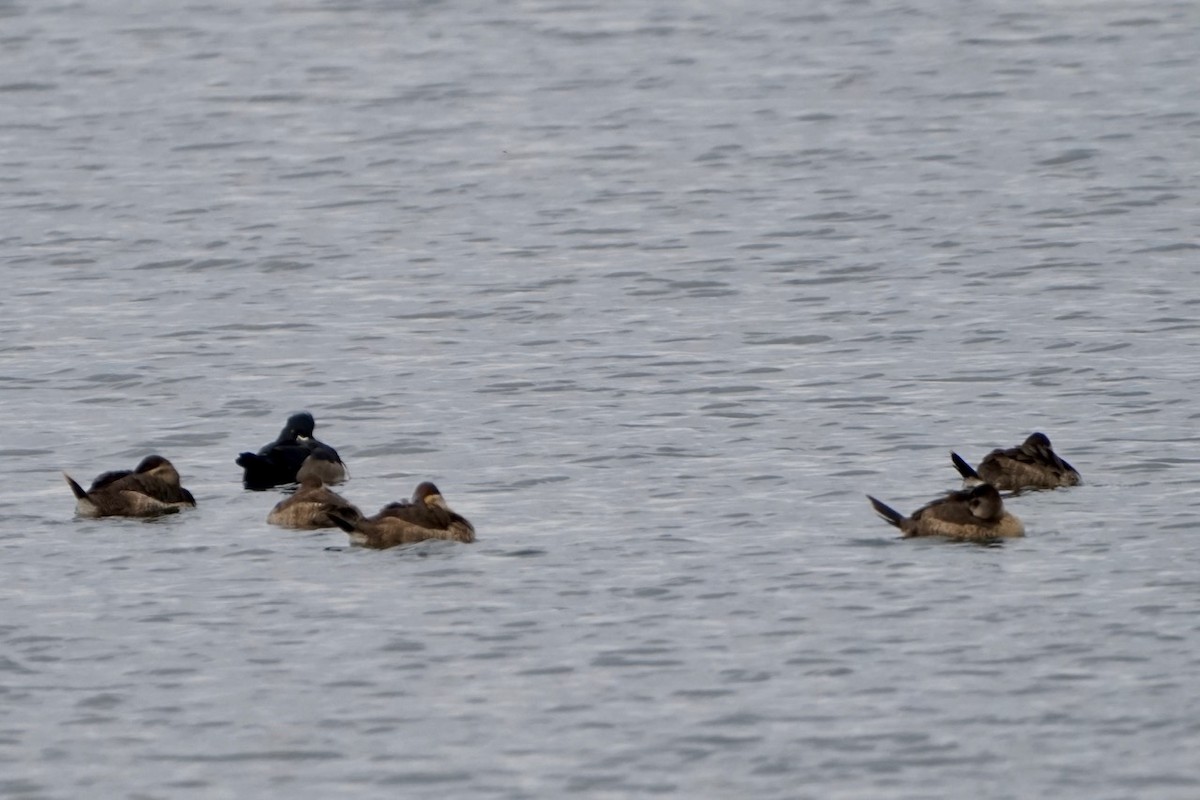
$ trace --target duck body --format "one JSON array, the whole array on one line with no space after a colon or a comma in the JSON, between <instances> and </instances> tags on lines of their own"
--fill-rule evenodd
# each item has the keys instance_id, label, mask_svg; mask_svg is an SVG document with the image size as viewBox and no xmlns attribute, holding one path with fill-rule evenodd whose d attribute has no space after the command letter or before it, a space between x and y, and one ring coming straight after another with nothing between
<instances>
[{"instance_id":1,"label":"duck body","mask_svg":"<svg viewBox=\"0 0 1200 800\"><path fill-rule=\"evenodd\" d=\"M1048 436L1041 433L1033 433L1019 446L1007 449L995 449L984 458L976 468L972 469L968 463L955 453L951 453L952 462L964 480L964 486L971 486L983 482L1005 491L1019 491L1023 489L1049 489L1079 485L1082 481L1078 471L1054 452Z\"/></svg>"},{"instance_id":2,"label":"duck body","mask_svg":"<svg viewBox=\"0 0 1200 800\"><path fill-rule=\"evenodd\" d=\"M86 491L76 482L64 473L64 477L76 498L76 510L79 516L93 518L112 516L139 517L153 517L178 512L183 508L196 506L195 499L189 491L182 487L178 472L170 461L158 455L152 455L143 459L134 470L123 470L106 472L97 477Z\"/></svg>"},{"instance_id":3,"label":"duck body","mask_svg":"<svg viewBox=\"0 0 1200 800\"><path fill-rule=\"evenodd\" d=\"M340 483L345 481L347 473L345 465L335 451L326 445L318 444L306 457L297 471L295 480L302 484L307 482L318 481L327 485Z\"/></svg>"},{"instance_id":4,"label":"duck body","mask_svg":"<svg viewBox=\"0 0 1200 800\"><path fill-rule=\"evenodd\" d=\"M364 547L382 549L433 539L470 543L475 541L475 532L471 522L448 507L436 486L429 482L422 482L415 490L411 501L388 504L372 517L351 520L336 514L331 515L334 523L348 533L352 542Z\"/></svg>"},{"instance_id":5,"label":"duck body","mask_svg":"<svg viewBox=\"0 0 1200 800\"><path fill-rule=\"evenodd\" d=\"M323 482L327 484L339 483L345 480L346 474L345 466L334 448L321 442L314 437L315 421L309 412L301 412L290 417L276 440L264 446L256 453L244 452L239 455L235 462L244 469L243 482L246 489L262 490L289 483L297 482L299 472L308 457L315 453L321 453Z\"/></svg>"},{"instance_id":6,"label":"duck body","mask_svg":"<svg viewBox=\"0 0 1200 800\"><path fill-rule=\"evenodd\" d=\"M294 494L277 503L267 517L267 523L277 526L296 529L308 529L331 528L338 526L330 515L335 514L341 519L355 522L363 516L357 507L316 479L311 478L302 484L300 489Z\"/></svg>"},{"instance_id":7,"label":"duck body","mask_svg":"<svg viewBox=\"0 0 1200 800\"><path fill-rule=\"evenodd\" d=\"M868 495L868 499L880 517L901 531L905 538L915 537L938 536L961 541L985 542L1006 538L1024 537L1024 526L1018 518L1005 510L998 490L990 484L983 483L968 489L952 492L927 504L908 516L903 515L875 498Z\"/></svg>"}]
</instances>

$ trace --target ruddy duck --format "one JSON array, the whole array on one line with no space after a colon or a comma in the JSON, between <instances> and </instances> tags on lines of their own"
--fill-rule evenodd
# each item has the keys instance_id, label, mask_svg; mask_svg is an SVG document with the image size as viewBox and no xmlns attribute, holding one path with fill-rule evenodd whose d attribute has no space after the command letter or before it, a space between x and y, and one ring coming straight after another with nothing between
<instances>
[{"instance_id":1,"label":"ruddy duck","mask_svg":"<svg viewBox=\"0 0 1200 800\"><path fill-rule=\"evenodd\" d=\"M161 456L152 455L143 459L135 469L106 472L97 477L87 492L64 472L64 476L77 500L77 512L80 516L92 518L108 516L150 517L177 512L185 507L194 507L196 503L191 493L182 487L179 474L171 462Z\"/></svg>"},{"instance_id":2,"label":"ruddy duck","mask_svg":"<svg viewBox=\"0 0 1200 800\"><path fill-rule=\"evenodd\" d=\"M335 449L314 438L315 421L310 413L302 412L291 416L276 441L264 446L258 453L242 452L235 462L244 469L243 483L246 489L260 490L298 481L298 472L310 454L320 451L324 463L321 467L322 480L328 484L340 483L346 479L346 468Z\"/></svg>"},{"instance_id":3,"label":"ruddy duck","mask_svg":"<svg viewBox=\"0 0 1200 800\"><path fill-rule=\"evenodd\" d=\"M337 514L330 515L334 523L348 533L353 543L366 547L380 549L432 539L438 539L469 543L475 541L475 531L470 522L449 508L435 485L430 482L423 482L415 488L411 502L390 503L374 516L356 520L346 519Z\"/></svg>"},{"instance_id":4,"label":"ruddy duck","mask_svg":"<svg viewBox=\"0 0 1200 800\"><path fill-rule=\"evenodd\" d=\"M985 542L1000 538L1022 537L1025 529L1019 519L1005 510L998 490L990 484L982 483L970 489L950 493L925 505L907 517L868 494L868 499L878 514L890 524L900 529L905 537L940 536L963 541Z\"/></svg>"},{"instance_id":5,"label":"ruddy duck","mask_svg":"<svg viewBox=\"0 0 1200 800\"><path fill-rule=\"evenodd\" d=\"M267 517L267 523L287 528L304 529L331 528L337 526L330 514L336 514L341 519L354 522L362 518L361 512L351 503L325 486L318 469L310 469L310 463L317 457L315 453L307 458L299 472L301 486L296 493L276 504Z\"/></svg>"},{"instance_id":6,"label":"ruddy duck","mask_svg":"<svg viewBox=\"0 0 1200 800\"><path fill-rule=\"evenodd\" d=\"M1016 491L1023 489L1050 489L1081 484L1081 476L1072 466L1055 453L1047 436L1039 432L1031 434L1020 446L1004 450L997 449L988 454L975 470L956 453L951 453L952 462L964 479L964 487L984 482L989 483L1001 490Z\"/></svg>"},{"instance_id":7,"label":"ruddy duck","mask_svg":"<svg viewBox=\"0 0 1200 800\"><path fill-rule=\"evenodd\" d=\"M325 484L333 484L343 482L346 476L346 467L336 452L327 446L320 444L307 456L296 475L296 481L301 484L315 480Z\"/></svg>"}]
</instances>

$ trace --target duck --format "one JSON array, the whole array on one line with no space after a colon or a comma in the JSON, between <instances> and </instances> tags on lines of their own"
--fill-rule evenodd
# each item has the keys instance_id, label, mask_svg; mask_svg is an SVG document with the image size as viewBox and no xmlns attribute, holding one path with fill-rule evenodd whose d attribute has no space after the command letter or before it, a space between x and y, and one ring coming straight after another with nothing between
<instances>
[{"instance_id":1,"label":"duck","mask_svg":"<svg viewBox=\"0 0 1200 800\"><path fill-rule=\"evenodd\" d=\"M331 512L330 517L336 525L349 534L352 543L368 548L381 549L433 539L470 543L475 541L475 530L469 521L449 508L437 486L431 482L425 481L416 486L410 502L396 502L386 505L376 515L366 518L353 519Z\"/></svg>"},{"instance_id":2,"label":"duck","mask_svg":"<svg viewBox=\"0 0 1200 800\"><path fill-rule=\"evenodd\" d=\"M346 478L347 468L334 448L314 438L315 420L309 412L301 412L290 416L277 439L261 448L258 453L244 452L237 457L236 463L244 469L243 484L249 490L265 490L275 486L297 482L298 472L310 454L321 453L322 480L327 484L342 483Z\"/></svg>"},{"instance_id":3,"label":"duck","mask_svg":"<svg viewBox=\"0 0 1200 800\"><path fill-rule=\"evenodd\" d=\"M323 444L318 444L302 463L296 474L296 482L302 484L316 480L328 485L344 482L347 472L345 465L333 449Z\"/></svg>"},{"instance_id":4,"label":"duck","mask_svg":"<svg viewBox=\"0 0 1200 800\"><path fill-rule=\"evenodd\" d=\"M915 537L938 536L960 541L987 542L1005 538L1016 538L1024 536L1024 527L1021 520L1006 510L997 487L987 483L982 483L968 489L951 492L923 506L907 517L870 495L868 499L879 516L902 532L905 538Z\"/></svg>"},{"instance_id":5,"label":"duck","mask_svg":"<svg viewBox=\"0 0 1200 800\"><path fill-rule=\"evenodd\" d=\"M86 491L64 471L63 475L76 498L76 511L79 516L90 518L113 516L136 517L152 517L179 512L183 508L196 506L193 494L181 486L180 474L169 460L159 455L146 456L133 470L119 470L106 472L97 477Z\"/></svg>"},{"instance_id":6,"label":"duck","mask_svg":"<svg viewBox=\"0 0 1200 800\"><path fill-rule=\"evenodd\" d=\"M335 513L343 520L356 521L362 518L362 512L349 501L327 487L321 475L321 467L310 463L320 459L319 454L315 453L307 458L298 473L300 488L292 495L277 503L267 517L268 524L297 529L313 529L338 527L330 515Z\"/></svg>"},{"instance_id":7,"label":"duck","mask_svg":"<svg viewBox=\"0 0 1200 800\"><path fill-rule=\"evenodd\" d=\"M964 488L986 482L1001 490L1015 492L1024 489L1049 489L1079 485L1083 482L1078 471L1054 452L1049 438L1044 433L1036 432L1026 438L1021 445L1007 449L996 449L984 457L977 468L973 468L956 453L951 452L952 462L964 480Z\"/></svg>"}]
</instances>

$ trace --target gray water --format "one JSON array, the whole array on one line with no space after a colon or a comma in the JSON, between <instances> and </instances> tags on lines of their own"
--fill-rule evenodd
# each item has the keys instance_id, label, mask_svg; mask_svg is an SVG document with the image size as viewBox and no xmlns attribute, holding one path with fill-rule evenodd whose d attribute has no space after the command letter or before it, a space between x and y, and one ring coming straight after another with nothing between
<instances>
[{"instance_id":1,"label":"gray water","mask_svg":"<svg viewBox=\"0 0 1200 800\"><path fill-rule=\"evenodd\" d=\"M0 480L0 798L328 798L332 797L1193 798L1200 796L1200 562L1197 467L1200 174L1200 6L1190 3L713 2L332 2L249 4L218 1L165 10L154 4L0 2ZM480 532L477 545L430 543L378 553L350 547L340 531L288 532L264 524L278 493L243 492L234 456L272 440L289 412L308 408L353 473L341 492L370 512L430 478ZM1041 429L1084 475L1084 487L1010 500L1030 535L996 548L901 540L869 510L867 491L907 511L955 485L949 450L973 460ZM84 482L155 452L175 461L199 508L158 522L76 520L61 470Z\"/></svg>"}]
</instances>

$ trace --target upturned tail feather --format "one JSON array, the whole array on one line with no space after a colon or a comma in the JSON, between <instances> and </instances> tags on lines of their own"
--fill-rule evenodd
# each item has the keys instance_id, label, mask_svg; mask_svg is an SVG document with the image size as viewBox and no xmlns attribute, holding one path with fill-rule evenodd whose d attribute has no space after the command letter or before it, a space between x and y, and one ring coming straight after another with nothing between
<instances>
[{"instance_id":1,"label":"upturned tail feather","mask_svg":"<svg viewBox=\"0 0 1200 800\"><path fill-rule=\"evenodd\" d=\"M83 488L68 475L64 471L63 476L71 488L77 500L82 500L87 498L87 493Z\"/></svg>"},{"instance_id":2,"label":"upturned tail feather","mask_svg":"<svg viewBox=\"0 0 1200 800\"><path fill-rule=\"evenodd\" d=\"M975 469L970 466L962 457L952 451L951 456L952 462L962 478L967 479L982 480L980 476Z\"/></svg>"},{"instance_id":3,"label":"upturned tail feather","mask_svg":"<svg viewBox=\"0 0 1200 800\"><path fill-rule=\"evenodd\" d=\"M244 468L249 468L253 466L258 466L266 460L252 452L242 452L237 458L235 463Z\"/></svg>"},{"instance_id":4,"label":"upturned tail feather","mask_svg":"<svg viewBox=\"0 0 1200 800\"><path fill-rule=\"evenodd\" d=\"M348 533L353 533L357 530L356 522L349 520L335 513L329 512L326 514L330 520L339 528Z\"/></svg>"},{"instance_id":5,"label":"upturned tail feather","mask_svg":"<svg viewBox=\"0 0 1200 800\"><path fill-rule=\"evenodd\" d=\"M905 517L894 509L875 498L867 494L868 499L879 516L892 525L900 529L903 518Z\"/></svg>"}]
</instances>

